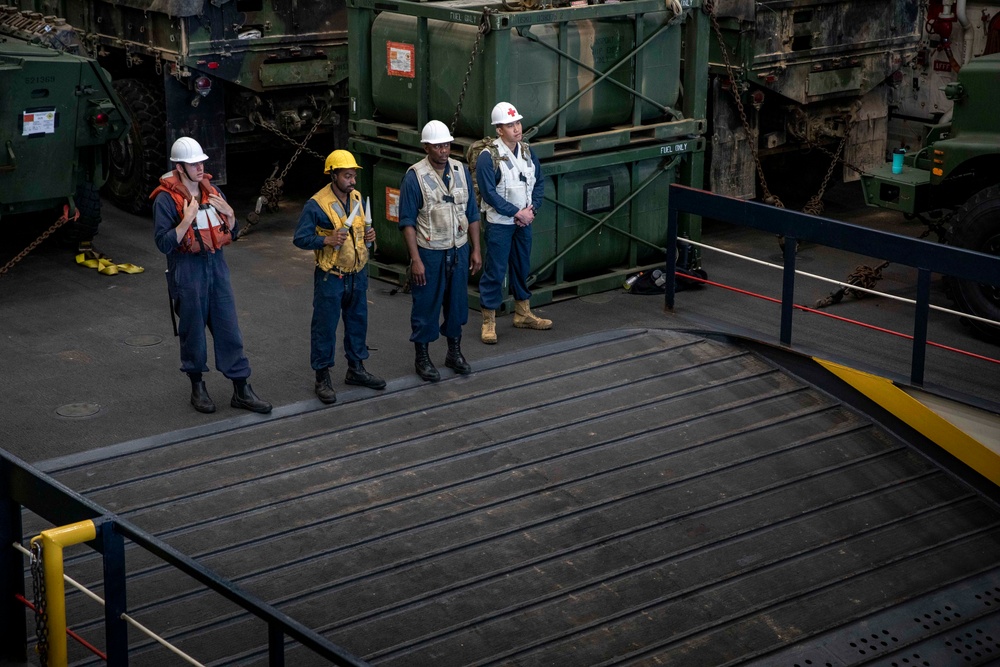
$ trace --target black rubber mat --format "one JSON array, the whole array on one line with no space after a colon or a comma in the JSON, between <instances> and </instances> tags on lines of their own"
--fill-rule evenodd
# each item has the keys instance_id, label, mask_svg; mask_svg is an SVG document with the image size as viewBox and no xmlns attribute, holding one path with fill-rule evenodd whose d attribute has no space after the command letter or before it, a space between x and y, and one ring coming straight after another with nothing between
<instances>
[{"instance_id":1,"label":"black rubber mat","mask_svg":"<svg viewBox=\"0 0 1000 667\"><path fill-rule=\"evenodd\" d=\"M858 412L741 347L676 332L627 330L506 357L471 375L397 390L361 400L126 451L52 472L59 480L176 547L359 656L377 665L723 665L750 662L787 665L908 664L983 664L1000 656L1000 513L996 505ZM266 664L265 628L137 549L128 549L130 613L206 665ZM70 626L101 646L101 610L78 593L69 595ZM102 575L97 557L79 550L68 552L67 575L99 588ZM132 665L179 664L164 649L133 632ZM978 629L980 646L945 655L937 646ZM306 652L291 648L288 665L315 664ZM79 653L75 664L97 664Z\"/></svg>"}]
</instances>

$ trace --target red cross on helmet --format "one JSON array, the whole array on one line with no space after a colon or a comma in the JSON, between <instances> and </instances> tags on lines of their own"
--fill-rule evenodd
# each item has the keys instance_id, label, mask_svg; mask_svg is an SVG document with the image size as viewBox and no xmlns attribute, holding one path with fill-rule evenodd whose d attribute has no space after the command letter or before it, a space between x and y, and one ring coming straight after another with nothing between
<instances>
[{"instance_id":1,"label":"red cross on helmet","mask_svg":"<svg viewBox=\"0 0 1000 667\"><path fill-rule=\"evenodd\" d=\"M507 102L499 102L493 109L491 115L491 121L493 125L512 123L522 119L522 115L518 112L514 106Z\"/></svg>"}]
</instances>

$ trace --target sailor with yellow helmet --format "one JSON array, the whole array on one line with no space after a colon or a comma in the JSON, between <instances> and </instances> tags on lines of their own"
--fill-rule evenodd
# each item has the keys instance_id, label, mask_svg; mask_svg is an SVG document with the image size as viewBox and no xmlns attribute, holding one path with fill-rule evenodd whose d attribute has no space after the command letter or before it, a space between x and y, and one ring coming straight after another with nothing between
<instances>
[{"instance_id":1,"label":"sailor with yellow helmet","mask_svg":"<svg viewBox=\"0 0 1000 667\"><path fill-rule=\"evenodd\" d=\"M330 184L325 186L306 203L300 216L293 240L296 247L315 251L314 288L310 362L315 374L315 392L323 403L332 404L337 400L328 372L335 364L336 330L341 314L344 321L344 354L349 364L344 383L382 390L387 385L383 379L368 372L362 362L368 358L367 333L368 245L375 241L375 229L365 226L365 212L360 194L356 189L356 172L360 167L351 153L345 150L334 150L325 161L325 173L330 175Z\"/></svg>"}]
</instances>

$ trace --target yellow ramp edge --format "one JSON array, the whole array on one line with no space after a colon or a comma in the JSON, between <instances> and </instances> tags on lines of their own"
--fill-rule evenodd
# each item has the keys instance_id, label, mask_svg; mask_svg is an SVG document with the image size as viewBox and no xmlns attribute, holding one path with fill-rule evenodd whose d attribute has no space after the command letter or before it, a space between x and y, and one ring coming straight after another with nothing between
<instances>
[{"instance_id":1,"label":"yellow ramp edge","mask_svg":"<svg viewBox=\"0 0 1000 667\"><path fill-rule=\"evenodd\" d=\"M935 443L995 484L1000 485L1000 417L991 413L912 389L902 389L887 379L814 357L815 361Z\"/></svg>"}]
</instances>

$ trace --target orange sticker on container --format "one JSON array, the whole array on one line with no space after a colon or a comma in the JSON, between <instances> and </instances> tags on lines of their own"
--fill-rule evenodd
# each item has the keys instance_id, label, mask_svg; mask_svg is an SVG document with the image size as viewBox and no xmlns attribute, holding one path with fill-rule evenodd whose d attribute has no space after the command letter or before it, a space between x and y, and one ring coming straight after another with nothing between
<instances>
[{"instance_id":1,"label":"orange sticker on container","mask_svg":"<svg viewBox=\"0 0 1000 667\"><path fill-rule=\"evenodd\" d=\"M387 187L385 193L385 214L386 220L398 223L399 221L399 207L400 191L397 189Z\"/></svg>"},{"instance_id":2,"label":"orange sticker on container","mask_svg":"<svg viewBox=\"0 0 1000 667\"><path fill-rule=\"evenodd\" d=\"M415 59L414 57L415 49L414 45L403 43L387 41L386 45L387 49L387 71L390 76L397 76L411 78L415 78L415 72L414 67Z\"/></svg>"}]
</instances>

